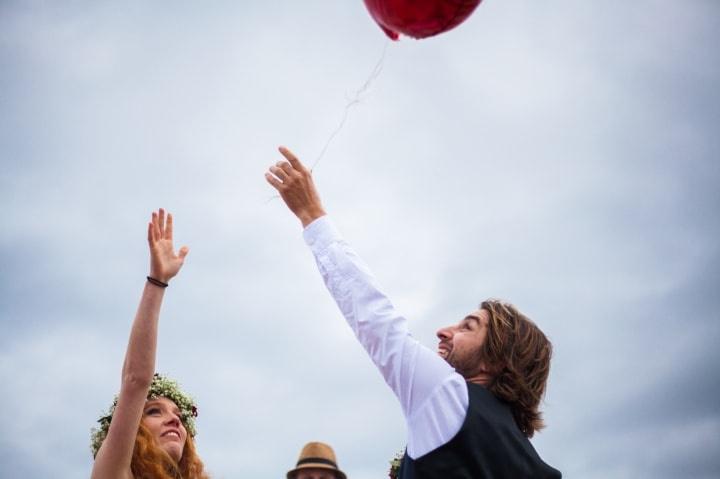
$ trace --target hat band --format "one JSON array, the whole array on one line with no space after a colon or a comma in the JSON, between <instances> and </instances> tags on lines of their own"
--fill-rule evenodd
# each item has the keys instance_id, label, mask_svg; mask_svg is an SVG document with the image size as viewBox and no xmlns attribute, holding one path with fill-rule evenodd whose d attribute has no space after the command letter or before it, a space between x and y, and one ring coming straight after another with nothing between
<instances>
[{"instance_id":1,"label":"hat band","mask_svg":"<svg viewBox=\"0 0 720 479\"><path fill-rule=\"evenodd\" d=\"M309 458L305 458L298 461L296 466L299 466L303 464L310 463L318 463L330 465L337 469L337 467L336 463L330 460L324 458L320 458L310 457Z\"/></svg>"}]
</instances>

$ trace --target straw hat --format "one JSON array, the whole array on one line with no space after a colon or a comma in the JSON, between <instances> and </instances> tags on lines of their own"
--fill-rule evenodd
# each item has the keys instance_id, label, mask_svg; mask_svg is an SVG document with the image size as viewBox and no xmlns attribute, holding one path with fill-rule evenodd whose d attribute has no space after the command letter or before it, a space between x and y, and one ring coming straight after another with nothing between
<instances>
[{"instance_id":1,"label":"straw hat","mask_svg":"<svg viewBox=\"0 0 720 479\"><path fill-rule=\"evenodd\" d=\"M335 475L338 479L346 479L346 475L338 468L335 454L333 450L329 445L319 442L309 442L303 448L298 459L295 469L291 470L287 473L287 479L293 479L299 470L311 468L320 469L327 469L333 471Z\"/></svg>"}]
</instances>

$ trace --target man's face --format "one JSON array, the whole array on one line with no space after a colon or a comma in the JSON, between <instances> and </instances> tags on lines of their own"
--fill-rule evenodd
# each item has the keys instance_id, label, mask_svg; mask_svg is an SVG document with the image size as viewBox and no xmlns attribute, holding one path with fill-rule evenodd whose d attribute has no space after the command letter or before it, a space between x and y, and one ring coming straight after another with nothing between
<instances>
[{"instance_id":1,"label":"man's face","mask_svg":"<svg viewBox=\"0 0 720 479\"><path fill-rule=\"evenodd\" d=\"M308 468L306 469L302 469L297 472L294 479L336 479L334 472L326 469L316 468Z\"/></svg>"},{"instance_id":2,"label":"man's face","mask_svg":"<svg viewBox=\"0 0 720 479\"><path fill-rule=\"evenodd\" d=\"M452 366L466 379L470 380L481 374L486 376L487 370L480 360L480 350L486 338L490 316L486 310L480 309L471 313L458 323L441 329L437 331L437 336L440 340L438 346L438 354Z\"/></svg>"}]
</instances>

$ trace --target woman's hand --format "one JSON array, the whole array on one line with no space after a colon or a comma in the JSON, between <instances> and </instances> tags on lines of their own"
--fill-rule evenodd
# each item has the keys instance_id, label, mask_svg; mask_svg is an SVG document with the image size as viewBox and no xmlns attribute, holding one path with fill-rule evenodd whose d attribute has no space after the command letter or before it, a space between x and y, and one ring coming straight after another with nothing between
<instances>
[{"instance_id":1,"label":"woman's hand","mask_svg":"<svg viewBox=\"0 0 720 479\"><path fill-rule=\"evenodd\" d=\"M173 245L173 219L171 214L166 214L162 208L157 212L153 212L151 221L148 225L148 241L150 249L150 277L166 283L178 273L184 262L184 260L189 251L188 246L183 246L176 254Z\"/></svg>"}]
</instances>

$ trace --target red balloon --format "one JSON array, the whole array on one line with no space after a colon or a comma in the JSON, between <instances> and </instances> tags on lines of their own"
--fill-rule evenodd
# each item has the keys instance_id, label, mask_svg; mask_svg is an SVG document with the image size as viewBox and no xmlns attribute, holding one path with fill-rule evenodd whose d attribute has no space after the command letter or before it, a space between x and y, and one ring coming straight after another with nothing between
<instances>
[{"instance_id":1,"label":"red balloon","mask_svg":"<svg viewBox=\"0 0 720 479\"><path fill-rule=\"evenodd\" d=\"M400 33L418 39L433 36L449 30L457 26L469 17L482 0L364 0L371 15L385 33L393 40L397 40Z\"/></svg>"}]
</instances>

